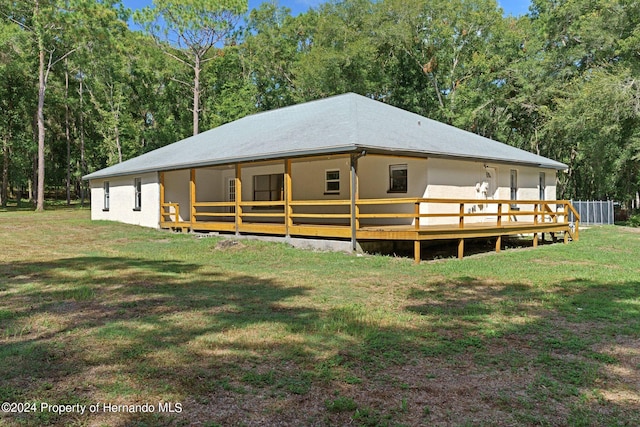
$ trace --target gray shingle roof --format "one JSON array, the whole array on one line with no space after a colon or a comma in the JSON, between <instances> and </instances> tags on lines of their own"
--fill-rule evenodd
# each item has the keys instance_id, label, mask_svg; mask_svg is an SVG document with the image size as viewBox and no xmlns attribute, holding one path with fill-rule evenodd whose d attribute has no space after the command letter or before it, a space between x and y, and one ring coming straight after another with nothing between
<instances>
[{"instance_id":1,"label":"gray shingle roof","mask_svg":"<svg viewBox=\"0 0 640 427\"><path fill-rule=\"evenodd\" d=\"M428 157L455 158L525 165L560 170L568 168L565 164L489 139L353 93L337 96L252 115L185 139L99 171L86 175L84 179L106 178L115 176L244 162L323 154L367 151L373 153L401 154Z\"/></svg>"}]
</instances>

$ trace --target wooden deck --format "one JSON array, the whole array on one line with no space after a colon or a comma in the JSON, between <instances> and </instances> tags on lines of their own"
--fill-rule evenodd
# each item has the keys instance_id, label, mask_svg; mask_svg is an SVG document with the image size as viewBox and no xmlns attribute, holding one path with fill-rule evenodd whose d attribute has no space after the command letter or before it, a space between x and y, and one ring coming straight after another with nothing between
<instances>
[{"instance_id":1,"label":"wooden deck","mask_svg":"<svg viewBox=\"0 0 640 427\"><path fill-rule=\"evenodd\" d=\"M421 262L420 243L426 240L443 240L452 239L458 241L458 258L464 257L464 239L483 238L496 238L496 250L500 251L502 236L532 234L534 248L538 243L538 236L545 233L563 234L565 243L579 238L579 216L568 200L543 201L539 200L473 200L408 198L381 199L335 200L331 201L321 200L262 202L191 202L189 221L180 220L181 207L174 203L161 203L161 227L183 230L338 239L350 239L355 250L358 241L413 241L415 262ZM569 212L573 213L577 219L574 225L569 223Z\"/></svg>"}]
</instances>

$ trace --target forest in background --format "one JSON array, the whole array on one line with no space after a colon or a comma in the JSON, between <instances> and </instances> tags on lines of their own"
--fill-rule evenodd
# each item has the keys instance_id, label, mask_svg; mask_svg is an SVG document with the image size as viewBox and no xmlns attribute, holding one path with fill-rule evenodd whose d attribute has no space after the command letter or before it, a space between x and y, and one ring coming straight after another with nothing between
<instances>
[{"instance_id":1,"label":"forest in background","mask_svg":"<svg viewBox=\"0 0 640 427\"><path fill-rule=\"evenodd\" d=\"M154 0L154 6L134 13L116 0L0 0L0 201L4 207L9 199L28 198L41 210L46 193L66 194L67 202L88 197L83 175L253 113L347 92L354 92L568 164L568 172L559 174L558 198L613 199L628 204L637 199L640 186L640 3L636 0L533 0L529 14L521 17L504 17L495 0L334 0L296 16L268 1L250 12L242 0ZM132 31L126 23L132 18L144 30Z\"/></svg>"}]
</instances>

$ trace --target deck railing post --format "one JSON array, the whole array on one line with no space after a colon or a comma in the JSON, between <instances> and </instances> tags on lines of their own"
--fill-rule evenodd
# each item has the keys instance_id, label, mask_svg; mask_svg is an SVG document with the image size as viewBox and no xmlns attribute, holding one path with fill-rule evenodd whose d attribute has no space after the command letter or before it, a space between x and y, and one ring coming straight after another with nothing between
<instances>
[{"instance_id":1,"label":"deck railing post","mask_svg":"<svg viewBox=\"0 0 640 427\"><path fill-rule=\"evenodd\" d=\"M165 176L164 172L159 172L159 179L160 213L160 227L164 221L165 217L164 213L165 207L164 208L165 198L165 186L164 184Z\"/></svg>"},{"instance_id":2,"label":"deck railing post","mask_svg":"<svg viewBox=\"0 0 640 427\"><path fill-rule=\"evenodd\" d=\"M291 204L292 200L292 163L291 159L285 159L285 180L284 184L285 202L285 219L284 217L285 225L285 233L286 237L290 237L290 227L293 225L291 216L292 212L292 208Z\"/></svg>"},{"instance_id":3,"label":"deck railing post","mask_svg":"<svg viewBox=\"0 0 640 427\"><path fill-rule=\"evenodd\" d=\"M193 231L194 226L196 222L196 210L195 206L196 200L196 170L191 168L190 173L190 218L191 230Z\"/></svg>"},{"instance_id":4,"label":"deck railing post","mask_svg":"<svg viewBox=\"0 0 640 427\"><path fill-rule=\"evenodd\" d=\"M350 157L350 215L351 241L352 251L357 251L357 231L359 228L359 208L358 204L359 198L359 187L357 170L358 160L361 155L359 154L352 154Z\"/></svg>"},{"instance_id":5,"label":"deck railing post","mask_svg":"<svg viewBox=\"0 0 640 427\"><path fill-rule=\"evenodd\" d=\"M464 228L464 208L465 204L464 203L460 203L459 212L459 228L462 229Z\"/></svg>"},{"instance_id":6,"label":"deck railing post","mask_svg":"<svg viewBox=\"0 0 640 427\"><path fill-rule=\"evenodd\" d=\"M420 228L420 201L416 201L414 207L415 220L414 222L415 226L415 230L419 230Z\"/></svg>"},{"instance_id":7,"label":"deck railing post","mask_svg":"<svg viewBox=\"0 0 640 427\"><path fill-rule=\"evenodd\" d=\"M498 227L502 226L502 209L503 205L502 203L498 203L497 206L497 225Z\"/></svg>"},{"instance_id":8,"label":"deck railing post","mask_svg":"<svg viewBox=\"0 0 640 427\"><path fill-rule=\"evenodd\" d=\"M242 208L241 204L242 198L242 181L241 177L242 169L241 164L235 164L235 187L236 191L235 204L235 230L236 234L239 234L242 221Z\"/></svg>"}]
</instances>

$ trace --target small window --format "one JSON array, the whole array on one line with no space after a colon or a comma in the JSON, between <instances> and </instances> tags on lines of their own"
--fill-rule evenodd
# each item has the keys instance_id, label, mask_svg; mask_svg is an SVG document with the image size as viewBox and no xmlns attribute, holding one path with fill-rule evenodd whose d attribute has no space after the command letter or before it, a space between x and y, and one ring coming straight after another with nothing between
<instances>
[{"instance_id":1,"label":"small window","mask_svg":"<svg viewBox=\"0 0 640 427\"><path fill-rule=\"evenodd\" d=\"M518 184L517 175L517 170L510 170L510 199L515 201L516 199L517 201ZM514 207L517 205L513 204L510 206Z\"/></svg>"},{"instance_id":2,"label":"small window","mask_svg":"<svg viewBox=\"0 0 640 427\"><path fill-rule=\"evenodd\" d=\"M544 172L540 172L539 175L539 199L541 200L545 200L546 186L546 175Z\"/></svg>"},{"instance_id":3,"label":"small window","mask_svg":"<svg viewBox=\"0 0 640 427\"><path fill-rule=\"evenodd\" d=\"M397 165L389 165L389 177L390 181L389 188L389 192L406 193L408 189L408 172L406 164L401 164Z\"/></svg>"},{"instance_id":4,"label":"small window","mask_svg":"<svg viewBox=\"0 0 640 427\"><path fill-rule=\"evenodd\" d=\"M284 186L284 174L272 174L268 175L258 175L254 176L254 194L253 201L278 201L283 200Z\"/></svg>"},{"instance_id":5,"label":"small window","mask_svg":"<svg viewBox=\"0 0 640 427\"><path fill-rule=\"evenodd\" d=\"M103 193L104 197L103 202L103 211L109 211L110 203L110 185L108 181L103 182Z\"/></svg>"},{"instance_id":6,"label":"small window","mask_svg":"<svg viewBox=\"0 0 640 427\"><path fill-rule=\"evenodd\" d=\"M327 170L325 173L325 194L340 194L340 170Z\"/></svg>"},{"instance_id":7,"label":"small window","mask_svg":"<svg viewBox=\"0 0 640 427\"><path fill-rule=\"evenodd\" d=\"M228 202L236 202L236 179L231 177L228 181L227 190ZM230 206L227 210L231 213L235 213L235 206Z\"/></svg>"},{"instance_id":8,"label":"small window","mask_svg":"<svg viewBox=\"0 0 640 427\"><path fill-rule=\"evenodd\" d=\"M141 187L141 178L135 178L134 181L134 190L135 194L134 203L134 210L136 211L140 211L141 209L142 196Z\"/></svg>"}]
</instances>

